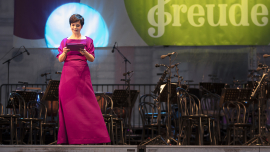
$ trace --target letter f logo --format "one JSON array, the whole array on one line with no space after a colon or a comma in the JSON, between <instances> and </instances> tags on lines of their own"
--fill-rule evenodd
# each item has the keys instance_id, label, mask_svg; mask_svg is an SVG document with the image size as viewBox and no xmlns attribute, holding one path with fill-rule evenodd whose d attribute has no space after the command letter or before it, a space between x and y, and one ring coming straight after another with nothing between
<instances>
[{"instance_id":1,"label":"letter f logo","mask_svg":"<svg viewBox=\"0 0 270 152\"><path fill-rule=\"evenodd\" d=\"M172 17L170 13L166 12L164 12L164 5L170 1L171 0L158 0L158 5L155 6L149 10L148 15L148 22L153 26L157 27L157 35L153 35L156 33L156 29L153 27L149 28L148 30L148 34L152 37L156 38L160 37L164 34L165 28L165 26L169 24L172 20ZM157 15L158 19L156 23L155 19L155 15Z\"/></svg>"}]
</instances>

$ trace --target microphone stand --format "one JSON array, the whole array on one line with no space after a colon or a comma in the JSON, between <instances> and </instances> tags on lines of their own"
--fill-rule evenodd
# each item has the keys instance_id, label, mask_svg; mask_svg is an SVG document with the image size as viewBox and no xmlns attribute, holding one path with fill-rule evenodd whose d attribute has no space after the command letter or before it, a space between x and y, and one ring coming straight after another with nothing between
<instances>
[{"instance_id":1,"label":"microphone stand","mask_svg":"<svg viewBox=\"0 0 270 152\"><path fill-rule=\"evenodd\" d=\"M10 61L17 57L21 55L25 52L27 52L25 51L23 52L21 52L17 55L9 59L2 63L3 64L8 63L8 86L9 84L9 71Z\"/></svg>"},{"instance_id":2,"label":"microphone stand","mask_svg":"<svg viewBox=\"0 0 270 152\"><path fill-rule=\"evenodd\" d=\"M8 78L7 89L9 92L9 73L10 65L10 61L17 57L21 55L25 52L27 51L22 51L24 52L21 52L17 55L9 59L2 63L3 64L8 63Z\"/></svg>"},{"instance_id":3,"label":"microphone stand","mask_svg":"<svg viewBox=\"0 0 270 152\"><path fill-rule=\"evenodd\" d=\"M259 92L258 101L258 134L256 135L251 139L245 143L243 144L248 146L252 144L258 145L262 145L262 146L270 144L265 135L262 135L262 130L261 126L266 124L262 124L261 116L263 117L264 113L265 112L261 111L261 108L266 105L265 104L266 100L267 100L265 91L265 87L267 83L268 78L269 68L267 67L265 67L264 70L261 80L259 81L257 86L253 93L251 94L251 98L255 98L256 93ZM255 123L254 121L253 123Z\"/></svg>"},{"instance_id":4,"label":"microphone stand","mask_svg":"<svg viewBox=\"0 0 270 152\"><path fill-rule=\"evenodd\" d=\"M127 61L130 65L132 63L118 50L119 49L115 47L114 50L115 48L124 60L125 64L125 73L127 73ZM125 75L125 79L127 79L127 75ZM127 84L126 80L125 83L126 84Z\"/></svg>"},{"instance_id":5,"label":"microphone stand","mask_svg":"<svg viewBox=\"0 0 270 152\"><path fill-rule=\"evenodd\" d=\"M171 93L171 80L172 74L171 70L172 66L170 65L172 65L171 60L171 55L167 55L169 56L169 68L167 80L167 102L168 114L167 112L168 116L167 118L168 120L167 129L166 140L167 144L170 144L171 142L171 140L173 140L177 143L178 142L174 139L170 137L171 129L171 107L170 103Z\"/></svg>"},{"instance_id":6,"label":"microphone stand","mask_svg":"<svg viewBox=\"0 0 270 152\"><path fill-rule=\"evenodd\" d=\"M162 136L160 134L160 128L161 122L160 124L161 116L161 107L160 103L161 101L158 102L158 131L159 135L140 145L144 145L149 143L153 141L160 141L159 144L163 144L167 145L171 144L171 141L174 141L176 143L178 142L173 138L170 137L171 129L171 107L170 103L171 93L171 80L172 74L171 69L175 66L172 66L171 59L171 55L173 54L170 54L166 56L169 56L169 66L161 64L160 66L164 66L167 67L166 71L168 70L167 84L166 83L167 87L167 110L168 108L167 115L167 123L166 127L167 129L166 136L166 140L164 140ZM159 94L159 96L158 99L160 96ZM160 139L162 140L159 140Z\"/></svg>"},{"instance_id":7,"label":"microphone stand","mask_svg":"<svg viewBox=\"0 0 270 152\"><path fill-rule=\"evenodd\" d=\"M48 81L52 80L50 76L50 79L47 78L47 75L50 75L46 73L42 76L41 77L45 76L45 81L46 87L48 85L47 82Z\"/></svg>"},{"instance_id":8,"label":"microphone stand","mask_svg":"<svg viewBox=\"0 0 270 152\"><path fill-rule=\"evenodd\" d=\"M131 125L131 101L130 86L130 79L131 81L130 73L128 73L124 76L127 77L127 74L129 78L127 79L121 79L121 81L125 81L126 84L127 82L127 86L126 90L128 94L128 108L127 112L128 122L128 128L129 132L128 130L129 138L129 146L130 144L130 139Z\"/></svg>"}]
</instances>

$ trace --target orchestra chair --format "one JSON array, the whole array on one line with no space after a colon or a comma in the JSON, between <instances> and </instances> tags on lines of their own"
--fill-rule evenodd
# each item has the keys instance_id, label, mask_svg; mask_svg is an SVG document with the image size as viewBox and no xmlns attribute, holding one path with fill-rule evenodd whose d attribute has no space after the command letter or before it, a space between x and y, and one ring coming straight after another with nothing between
<instances>
[{"instance_id":1,"label":"orchestra chair","mask_svg":"<svg viewBox=\"0 0 270 152\"><path fill-rule=\"evenodd\" d=\"M21 140L22 145L27 143L24 143L24 139L28 129L29 134L28 139L28 144L33 144L33 131L35 131L34 137L35 143L36 145L37 143L37 135L39 135L39 143L42 144L42 134L41 123L43 123L44 119L44 115L42 115L42 109L38 101L29 101L25 107L24 110L24 115L18 119L18 120L20 124L20 130L21 136L20 134ZM25 105L25 103L23 99L23 104Z\"/></svg>"},{"instance_id":2,"label":"orchestra chair","mask_svg":"<svg viewBox=\"0 0 270 152\"><path fill-rule=\"evenodd\" d=\"M16 105L23 101L23 99L20 95L15 92L12 92L9 99L8 106L10 106L11 109L12 107L12 112L9 114L4 114L3 111L3 106L1 103L1 110L0 121L0 125L1 131L4 129L9 129L10 131L10 143L11 145L14 144L13 140L15 137L16 143L17 145L18 143L18 134L17 130L18 120L22 115L20 115L24 113L20 110L24 109L19 105L17 108ZM16 104L14 99L18 97L19 103ZM13 111L13 115L12 113ZM2 137L2 134L1 135Z\"/></svg>"},{"instance_id":3,"label":"orchestra chair","mask_svg":"<svg viewBox=\"0 0 270 152\"><path fill-rule=\"evenodd\" d=\"M253 120L251 119L250 118L250 110L247 110L246 106L242 102L234 101L228 101L222 104L222 112L223 110L226 119L226 123L225 123L227 134L226 136L228 145L234 145L239 144L241 145L247 142L247 134L251 134L252 123L248 120Z\"/></svg>"},{"instance_id":4,"label":"orchestra chair","mask_svg":"<svg viewBox=\"0 0 270 152\"><path fill-rule=\"evenodd\" d=\"M114 116L112 112L114 112L110 109L113 109L113 102L111 98L111 97L108 96L104 93L95 93L96 98L101 110L105 123L107 127L108 132L110 136L111 142L110 144L115 144L115 140L114 127L113 123L114 124L113 119ZM110 107L107 106L111 105L110 106Z\"/></svg>"},{"instance_id":5,"label":"orchestra chair","mask_svg":"<svg viewBox=\"0 0 270 152\"><path fill-rule=\"evenodd\" d=\"M40 130L41 134L40 135L42 140L40 141L41 143L39 144L45 144L46 135L47 131L50 135L51 131L53 133L54 141L58 140L57 139L56 136L58 128L58 111L57 113L57 117L56 115L57 119L56 122L49 122L47 117L48 115L47 107L44 103L40 102L39 103L40 109L39 118L43 118L43 121L41 123L41 132Z\"/></svg>"},{"instance_id":6,"label":"orchestra chair","mask_svg":"<svg viewBox=\"0 0 270 152\"><path fill-rule=\"evenodd\" d=\"M1 107L0 116L0 144L3 144L3 140L2 135L3 130L9 130L10 138L9 143L10 141L10 145L13 145L14 143L14 137L16 142L15 144L18 144L17 129L16 130L17 126L17 120L19 117L19 115L13 114L4 114L3 111L4 109L2 104L0 102L0 109ZM15 111L15 107L14 104L12 104L13 110L14 111ZM13 103L14 102L11 96L11 102Z\"/></svg>"},{"instance_id":7,"label":"orchestra chair","mask_svg":"<svg viewBox=\"0 0 270 152\"><path fill-rule=\"evenodd\" d=\"M219 113L220 106L219 105L220 101L220 97L218 94L210 93L212 92L208 92L204 94L201 99L202 111L203 114L207 115L210 120L211 125L212 137L211 136L212 140L211 145L217 145L218 143L219 138L220 134L219 123L220 117L224 116L224 114L223 113Z\"/></svg>"},{"instance_id":8,"label":"orchestra chair","mask_svg":"<svg viewBox=\"0 0 270 152\"><path fill-rule=\"evenodd\" d=\"M204 144L203 140L204 136L204 127L208 128L209 135L210 139L210 142L212 142L212 137L210 127L210 121L209 117L205 114L202 113L201 102L197 96L188 93L185 89L181 88L177 88L177 101L179 112L178 111L178 116L179 122L178 120L179 125L178 126L179 130L178 141L177 145L190 145L191 143L190 139L191 139L194 128L196 130L195 138L200 146Z\"/></svg>"},{"instance_id":9,"label":"orchestra chair","mask_svg":"<svg viewBox=\"0 0 270 152\"><path fill-rule=\"evenodd\" d=\"M124 123L126 111L125 109L122 109L118 107L114 107L113 110L113 128L115 128L115 144L118 145L119 145L120 142L123 145L127 144L126 143L126 138L124 136ZM119 138L120 140L117 139Z\"/></svg>"},{"instance_id":10,"label":"orchestra chair","mask_svg":"<svg viewBox=\"0 0 270 152\"><path fill-rule=\"evenodd\" d=\"M141 118L143 127L142 140L143 143L146 138L148 138L150 138L149 137L153 139L154 137L155 136L163 134L166 134L166 128L165 117L167 116L167 112L162 110L160 115L162 119L158 120L158 113L160 108L162 108L158 103L155 96L151 94L146 94L142 96L141 96L139 102L138 108ZM159 131L159 126L158 122L160 122L160 129ZM149 132L151 132L151 137L149 134ZM147 132L147 137L146 136L146 130Z\"/></svg>"}]
</instances>

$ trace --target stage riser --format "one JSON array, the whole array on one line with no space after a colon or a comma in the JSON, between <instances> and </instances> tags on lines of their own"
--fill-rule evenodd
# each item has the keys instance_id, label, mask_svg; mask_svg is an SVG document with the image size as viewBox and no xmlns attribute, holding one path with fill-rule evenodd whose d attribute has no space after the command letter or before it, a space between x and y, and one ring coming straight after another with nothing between
<instances>
[{"instance_id":1,"label":"stage riser","mask_svg":"<svg viewBox=\"0 0 270 152\"><path fill-rule=\"evenodd\" d=\"M32 146L33 145L26 146L28 145L20 146L6 146L0 145L0 152L137 152L137 146L120 146L94 145L70 145L64 146L58 145L46 146L42 145L40 146L36 145Z\"/></svg>"},{"instance_id":2,"label":"stage riser","mask_svg":"<svg viewBox=\"0 0 270 152\"><path fill-rule=\"evenodd\" d=\"M49 146L41 145L21 145L13 146L5 145L1 145L0 148L0 152L140 152L144 150L142 149L138 149L136 145L132 146L126 145L110 146L112 145L53 145ZM165 146L147 145L145 149L145 152L269 152L270 150L270 146Z\"/></svg>"},{"instance_id":3,"label":"stage riser","mask_svg":"<svg viewBox=\"0 0 270 152\"><path fill-rule=\"evenodd\" d=\"M191 146L185 147L187 146L159 146L150 145L146 146L146 152L270 152L270 147L268 146L260 146L256 147L252 146L211 146Z\"/></svg>"}]
</instances>

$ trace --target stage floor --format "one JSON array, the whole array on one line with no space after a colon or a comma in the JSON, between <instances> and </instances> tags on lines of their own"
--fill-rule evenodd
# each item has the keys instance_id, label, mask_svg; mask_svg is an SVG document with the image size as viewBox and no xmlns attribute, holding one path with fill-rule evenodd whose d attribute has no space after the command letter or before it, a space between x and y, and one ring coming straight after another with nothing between
<instances>
[{"instance_id":1,"label":"stage floor","mask_svg":"<svg viewBox=\"0 0 270 152\"><path fill-rule=\"evenodd\" d=\"M270 150L270 146L176 146L150 145L146 145L145 150L141 149L136 145L12 145L0 145L0 151L3 152L269 152Z\"/></svg>"}]
</instances>

